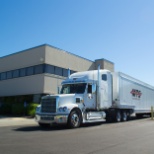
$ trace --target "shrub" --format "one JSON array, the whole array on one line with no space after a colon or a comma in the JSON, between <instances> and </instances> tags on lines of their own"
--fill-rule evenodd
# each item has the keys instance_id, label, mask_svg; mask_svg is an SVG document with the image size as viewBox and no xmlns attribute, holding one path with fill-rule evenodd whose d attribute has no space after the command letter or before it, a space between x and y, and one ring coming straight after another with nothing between
<instances>
[{"instance_id":1,"label":"shrub","mask_svg":"<svg viewBox=\"0 0 154 154\"><path fill-rule=\"evenodd\" d=\"M29 105L28 103L27 110L27 115L31 116L35 116L35 112L36 108L39 104L35 103L30 103Z\"/></svg>"},{"instance_id":2,"label":"shrub","mask_svg":"<svg viewBox=\"0 0 154 154\"><path fill-rule=\"evenodd\" d=\"M36 108L39 104L35 103L31 102L33 103L27 103L27 107L24 107L24 103L13 103L5 102L7 103L3 103L0 108L0 114L2 115L6 115L21 116L27 116L25 115L31 116L35 116L35 112Z\"/></svg>"}]
</instances>

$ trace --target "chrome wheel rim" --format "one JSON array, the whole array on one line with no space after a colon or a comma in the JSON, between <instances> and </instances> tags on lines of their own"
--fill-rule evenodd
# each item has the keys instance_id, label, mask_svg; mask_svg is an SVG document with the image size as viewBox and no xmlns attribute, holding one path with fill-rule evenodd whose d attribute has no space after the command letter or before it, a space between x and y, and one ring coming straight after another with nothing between
<instances>
[{"instance_id":1,"label":"chrome wheel rim","mask_svg":"<svg viewBox=\"0 0 154 154\"><path fill-rule=\"evenodd\" d=\"M71 118L71 122L76 128L78 126L79 122L79 116L75 113L74 113Z\"/></svg>"},{"instance_id":2,"label":"chrome wheel rim","mask_svg":"<svg viewBox=\"0 0 154 154\"><path fill-rule=\"evenodd\" d=\"M127 121L127 116L126 112L123 112L123 121Z\"/></svg>"},{"instance_id":3,"label":"chrome wheel rim","mask_svg":"<svg viewBox=\"0 0 154 154\"><path fill-rule=\"evenodd\" d=\"M120 112L117 112L116 116L117 120L117 122L120 122L121 120L121 116Z\"/></svg>"}]
</instances>

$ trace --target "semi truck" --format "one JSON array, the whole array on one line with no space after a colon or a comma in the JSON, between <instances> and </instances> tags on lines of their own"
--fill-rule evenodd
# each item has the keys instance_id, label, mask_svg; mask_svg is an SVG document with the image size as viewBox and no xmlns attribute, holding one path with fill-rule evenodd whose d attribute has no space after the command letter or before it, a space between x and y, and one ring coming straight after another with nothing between
<instances>
[{"instance_id":1,"label":"semi truck","mask_svg":"<svg viewBox=\"0 0 154 154\"><path fill-rule=\"evenodd\" d=\"M62 86L60 94L51 95L47 95L42 97L40 105L36 109L36 114L35 118L39 125L44 127L49 125L56 124L68 124L68 126L72 128L76 128L85 123L99 122L107 120L108 122L113 121L118 122L123 121L127 121L131 115L131 114L135 113L138 117L144 114L150 114L151 106L154 106L154 87L121 72L112 72L108 70L101 70L99 65L98 70L93 70L75 73L70 75L67 79L62 82Z\"/></svg>"}]
</instances>

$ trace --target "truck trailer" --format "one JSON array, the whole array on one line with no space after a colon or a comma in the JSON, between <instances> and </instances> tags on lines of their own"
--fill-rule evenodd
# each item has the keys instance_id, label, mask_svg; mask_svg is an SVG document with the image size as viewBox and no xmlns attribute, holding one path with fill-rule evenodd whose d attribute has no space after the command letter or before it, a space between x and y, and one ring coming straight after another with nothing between
<instances>
[{"instance_id":1,"label":"truck trailer","mask_svg":"<svg viewBox=\"0 0 154 154\"><path fill-rule=\"evenodd\" d=\"M40 105L36 109L36 114L35 118L40 126L46 126L54 124L68 124L71 128L75 128L79 127L83 123L101 122L105 120L110 122L111 121L119 122L122 121L127 121L134 112L137 116L141 116L144 114L150 114L151 106L154 106L154 87L136 79L125 74L120 72L112 72L108 70L102 70L98 66L98 70L94 70L74 73L75 74L70 75L67 79L62 82L62 86L60 94L52 95L47 95L42 97Z\"/></svg>"}]
</instances>

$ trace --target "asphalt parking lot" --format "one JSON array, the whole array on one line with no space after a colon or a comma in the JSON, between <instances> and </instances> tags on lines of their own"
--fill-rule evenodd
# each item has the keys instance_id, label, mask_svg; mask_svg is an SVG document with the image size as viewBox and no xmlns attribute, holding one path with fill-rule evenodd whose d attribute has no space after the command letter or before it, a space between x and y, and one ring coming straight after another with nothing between
<instances>
[{"instance_id":1,"label":"asphalt parking lot","mask_svg":"<svg viewBox=\"0 0 154 154\"><path fill-rule=\"evenodd\" d=\"M33 118L23 117L0 117L0 153L7 154L42 154L146 154L153 154L154 149L153 145L154 139L154 119L153 122L150 118L136 119L135 118L127 122L115 123L101 123L85 125L79 128L75 129L69 129L64 126L56 126L49 128L40 128L37 124Z\"/></svg>"}]
</instances>

